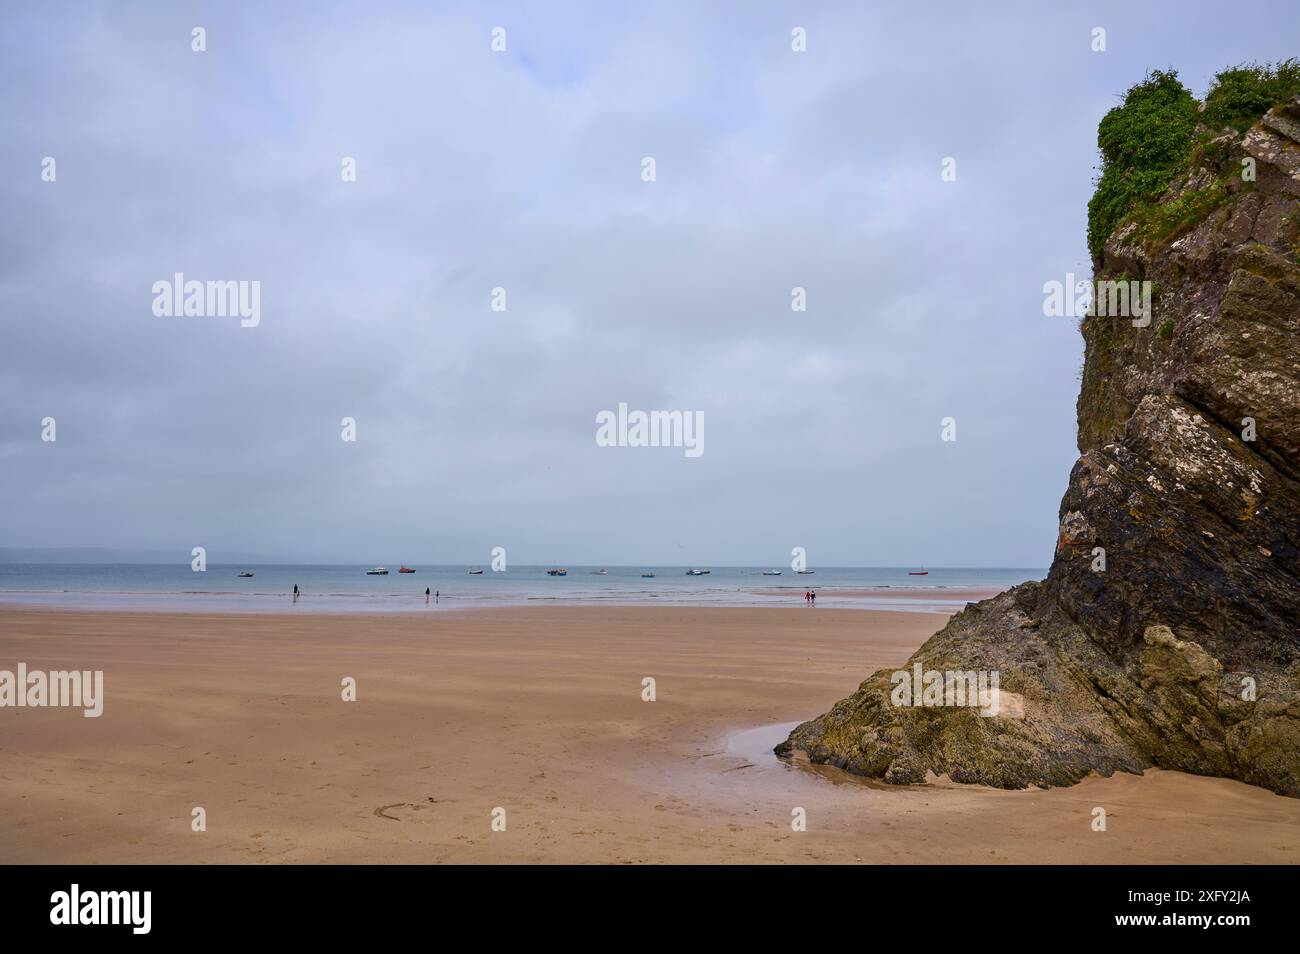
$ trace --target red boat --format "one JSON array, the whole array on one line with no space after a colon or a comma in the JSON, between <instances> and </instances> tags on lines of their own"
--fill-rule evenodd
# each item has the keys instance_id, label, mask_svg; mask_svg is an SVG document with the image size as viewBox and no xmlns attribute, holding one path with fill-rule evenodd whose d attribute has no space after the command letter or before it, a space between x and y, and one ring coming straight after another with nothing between
<instances>
[{"instance_id":1,"label":"red boat","mask_svg":"<svg viewBox=\"0 0 1300 954\"><path fill-rule=\"evenodd\" d=\"M416 571L412 568L401 566L398 572L405 574L415 573Z\"/></svg>"}]
</instances>

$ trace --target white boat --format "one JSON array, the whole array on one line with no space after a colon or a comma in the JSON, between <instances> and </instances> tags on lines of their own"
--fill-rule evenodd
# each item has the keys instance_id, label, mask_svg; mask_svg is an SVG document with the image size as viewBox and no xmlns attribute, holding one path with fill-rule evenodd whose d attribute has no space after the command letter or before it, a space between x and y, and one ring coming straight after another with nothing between
<instances>
[{"instance_id":1,"label":"white boat","mask_svg":"<svg viewBox=\"0 0 1300 954\"><path fill-rule=\"evenodd\" d=\"M812 575L816 571L804 569L806 570L799 570L795 572L800 575Z\"/></svg>"},{"instance_id":2,"label":"white boat","mask_svg":"<svg viewBox=\"0 0 1300 954\"><path fill-rule=\"evenodd\" d=\"M709 574L711 571L707 569L688 569L685 575L692 576L700 576Z\"/></svg>"},{"instance_id":3,"label":"white boat","mask_svg":"<svg viewBox=\"0 0 1300 954\"><path fill-rule=\"evenodd\" d=\"M366 571L366 575L389 575L389 570L385 567L375 567Z\"/></svg>"},{"instance_id":4,"label":"white boat","mask_svg":"<svg viewBox=\"0 0 1300 954\"><path fill-rule=\"evenodd\" d=\"M594 571L590 571L590 575L603 575L601 576L607 575L607 570L603 569L599 569Z\"/></svg>"},{"instance_id":5,"label":"white boat","mask_svg":"<svg viewBox=\"0 0 1300 954\"><path fill-rule=\"evenodd\" d=\"M484 572L482 568L472 568L467 572L471 575L482 575Z\"/></svg>"},{"instance_id":6,"label":"white boat","mask_svg":"<svg viewBox=\"0 0 1300 954\"><path fill-rule=\"evenodd\" d=\"M253 578L255 574L250 571L241 571L238 573L238 577L243 578Z\"/></svg>"},{"instance_id":7,"label":"white boat","mask_svg":"<svg viewBox=\"0 0 1300 954\"><path fill-rule=\"evenodd\" d=\"M762 575L767 576L778 576L782 575L782 571L774 569L775 570L770 570L762 571Z\"/></svg>"},{"instance_id":8,"label":"white boat","mask_svg":"<svg viewBox=\"0 0 1300 954\"><path fill-rule=\"evenodd\" d=\"M554 568L546 570L549 576L567 576L567 569L563 568Z\"/></svg>"}]
</instances>

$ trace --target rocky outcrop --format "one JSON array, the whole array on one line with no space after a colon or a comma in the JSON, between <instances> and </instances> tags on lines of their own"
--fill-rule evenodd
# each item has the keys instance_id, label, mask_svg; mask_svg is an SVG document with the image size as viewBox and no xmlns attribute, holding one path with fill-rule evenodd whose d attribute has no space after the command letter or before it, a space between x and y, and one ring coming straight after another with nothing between
<instances>
[{"instance_id":1,"label":"rocky outcrop","mask_svg":"<svg viewBox=\"0 0 1300 954\"><path fill-rule=\"evenodd\" d=\"M1120 225L1107 240L1095 279L1153 282L1152 320L1143 328L1129 315L1089 315L1081 324L1087 354L1077 409L1079 455L1062 502L1056 554L1046 581L1023 585L959 613L907 662L924 670L998 673L1001 701L993 715L969 705L901 705L892 671L879 671L823 716L801 725L776 749L895 783L922 783L930 773L1007 788L1071 784L1087 774L1160 768L1234 778L1300 798L1300 98L1271 111L1242 137L1231 131L1207 141L1157 207Z\"/></svg>"}]
</instances>

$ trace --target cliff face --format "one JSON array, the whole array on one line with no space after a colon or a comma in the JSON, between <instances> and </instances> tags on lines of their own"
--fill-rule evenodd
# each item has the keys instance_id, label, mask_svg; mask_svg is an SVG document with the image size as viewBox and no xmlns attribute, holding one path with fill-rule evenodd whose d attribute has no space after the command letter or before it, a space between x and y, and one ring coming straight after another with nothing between
<instances>
[{"instance_id":1,"label":"cliff face","mask_svg":"<svg viewBox=\"0 0 1300 954\"><path fill-rule=\"evenodd\" d=\"M1048 578L965 608L910 659L927 670L996 671L1002 693L997 715L987 717L971 706L898 706L890 671L877 672L823 716L801 725L776 749L897 783L921 783L929 772L1002 787L1071 784L1090 772L1138 771L1152 766L1234 778L1300 798L1300 104L1300 98L1267 114L1242 137L1230 132L1198 147L1189 168L1152 209L1121 224L1108 238L1094 278L1153 282L1151 322L1138 328L1128 316L1089 315L1081 324L1087 354L1078 406L1078 458L1061 505L1058 545Z\"/></svg>"}]
</instances>

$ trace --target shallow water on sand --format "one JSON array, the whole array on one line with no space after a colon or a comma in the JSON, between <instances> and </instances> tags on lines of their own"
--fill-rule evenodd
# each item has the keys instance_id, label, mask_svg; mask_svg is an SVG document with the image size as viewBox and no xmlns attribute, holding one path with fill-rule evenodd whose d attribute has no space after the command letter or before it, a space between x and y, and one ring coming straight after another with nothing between
<instances>
[{"instance_id":1,"label":"shallow water on sand","mask_svg":"<svg viewBox=\"0 0 1300 954\"><path fill-rule=\"evenodd\" d=\"M770 769L778 767L788 769L792 767L791 761L778 758L773 751L776 745L785 739L800 723L791 722L759 726L735 733L726 740L726 749L727 753L744 759L758 768Z\"/></svg>"},{"instance_id":2,"label":"shallow water on sand","mask_svg":"<svg viewBox=\"0 0 1300 954\"><path fill-rule=\"evenodd\" d=\"M811 789L821 791L826 785L847 786L883 792L906 792L909 788L888 785L881 781L851 774L831 766L811 763L802 753L786 758L777 757L774 750L801 722L783 722L760 725L732 732L724 738L720 749L706 753L691 762L690 767L669 776L673 788L685 790L717 789L720 782L724 789L734 784L751 796L787 796Z\"/></svg>"}]
</instances>

